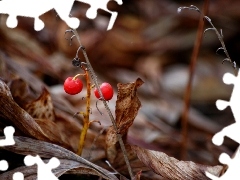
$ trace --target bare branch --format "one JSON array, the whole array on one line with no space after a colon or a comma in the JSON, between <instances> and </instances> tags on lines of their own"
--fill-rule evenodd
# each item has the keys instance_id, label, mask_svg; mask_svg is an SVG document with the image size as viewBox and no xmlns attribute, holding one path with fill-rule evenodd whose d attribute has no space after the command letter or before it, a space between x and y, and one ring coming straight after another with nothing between
<instances>
[{"instance_id":1,"label":"bare branch","mask_svg":"<svg viewBox=\"0 0 240 180\"><path fill-rule=\"evenodd\" d=\"M235 61L232 61L229 55L224 42L223 39L223 33L221 28L220 31L220 32L216 29L211 20L208 16L204 16L204 19L206 19L212 27L213 28L208 28L204 30L204 34L209 30L214 30L221 44L221 47L217 49L217 51L216 52L221 49L225 51L224 52L226 56L226 57L222 62L224 63L226 61L230 62L234 68L236 68L236 64ZM183 9L194 10L200 13L201 14L202 14L201 12L196 6L192 5L188 7L179 7L177 11L178 11L179 14L182 10Z\"/></svg>"}]
</instances>

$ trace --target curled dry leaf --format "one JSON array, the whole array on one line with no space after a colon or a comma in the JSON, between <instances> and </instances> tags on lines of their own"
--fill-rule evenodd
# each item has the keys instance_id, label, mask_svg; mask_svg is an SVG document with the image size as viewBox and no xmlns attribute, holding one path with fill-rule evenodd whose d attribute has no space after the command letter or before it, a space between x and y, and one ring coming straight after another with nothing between
<instances>
[{"instance_id":1,"label":"curled dry leaf","mask_svg":"<svg viewBox=\"0 0 240 180\"><path fill-rule=\"evenodd\" d=\"M180 161L172 157L170 157L164 153L151 150L144 149L137 146L131 146L133 151L137 154L138 158L147 166L152 169L155 173L160 175L167 179L172 180L207 180L209 179L205 174L206 171L210 172L210 173L215 175L218 176L222 168L222 166L209 166L193 163L195 162L187 161Z\"/></svg>"},{"instance_id":2,"label":"curled dry leaf","mask_svg":"<svg viewBox=\"0 0 240 180\"><path fill-rule=\"evenodd\" d=\"M29 136L34 137L41 140L46 140L48 139L42 130L29 114L27 113L20 107L15 103L13 99L10 91L8 87L4 82L0 80L0 117L1 117L7 120L16 127L24 133Z\"/></svg>"},{"instance_id":3,"label":"curled dry leaf","mask_svg":"<svg viewBox=\"0 0 240 180\"><path fill-rule=\"evenodd\" d=\"M47 128L45 132L43 127L48 127L49 123L49 122L53 122L49 125L53 125L50 127L54 127L54 122L45 120L47 122L40 121L41 128L34 119L23 109L13 100L11 93L8 87L4 82L0 80L0 117L8 121L7 123L12 125L18 130L19 130L27 136L33 137L37 139L54 143L58 144L69 149L72 149L69 144L63 142L58 134L59 132L57 128ZM49 131L50 129L55 131Z\"/></svg>"},{"instance_id":4,"label":"curled dry leaf","mask_svg":"<svg viewBox=\"0 0 240 180\"><path fill-rule=\"evenodd\" d=\"M44 88L42 93L39 98L29 103L25 106L25 110L34 118L39 119L47 119L53 121L55 120L55 115L54 111L51 97L49 93L46 88Z\"/></svg>"},{"instance_id":5,"label":"curled dry leaf","mask_svg":"<svg viewBox=\"0 0 240 180\"><path fill-rule=\"evenodd\" d=\"M144 83L139 77L135 82L126 84L118 83L118 93L117 97L115 115L116 113L116 122L118 129L118 130L121 135L125 135L127 132L130 126L132 125L135 118L141 105L141 103L136 93L137 93L137 88L138 88Z\"/></svg>"},{"instance_id":6,"label":"curled dry leaf","mask_svg":"<svg viewBox=\"0 0 240 180\"><path fill-rule=\"evenodd\" d=\"M141 105L141 103L137 95L137 88L139 88L144 82L139 78L134 82L125 84L119 83L118 84L118 93L117 97L115 115L116 113L116 122L118 130L118 133L122 135L122 137L126 137L126 135L130 126L132 125L135 118ZM107 150L107 154L108 160L112 163L118 154L116 145L117 141L116 133L113 127L110 127L107 132L106 139Z\"/></svg>"},{"instance_id":7,"label":"curled dry leaf","mask_svg":"<svg viewBox=\"0 0 240 180\"><path fill-rule=\"evenodd\" d=\"M31 91L29 85L24 80L20 78L18 78L11 80L8 84L8 85L14 100L19 106L23 108L28 102L35 98L35 94L32 92Z\"/></svg>"},{"instance_id":8,"label":"curled dry leaf","mask_svg":"<svg viewBox=\"0 0 240 180\"><path fill-rule=\"evenodd\" d=\"M90 162L68 150L64 148L57 145L25 137L16 136L14 137L15 145L11 146L7 146L3 147L4 149L18 154L25 155L34 155L32 156L38 155L42 158L47 158L47 161L53 157L59 158L60 162L60 166L53 170L53 173L58 177L70 170L75 169L72 173L77 174L90 174L99 176L106 179L116 180L119 179L110 172L105 169ZM28 179L37 179L37 174L36 166L24 167L24 166L15 169L11 171L6 172L0 175L0 179L12 180L12 174L16 172L23 172L25 177Z\"/></svg>"}]
</instances>

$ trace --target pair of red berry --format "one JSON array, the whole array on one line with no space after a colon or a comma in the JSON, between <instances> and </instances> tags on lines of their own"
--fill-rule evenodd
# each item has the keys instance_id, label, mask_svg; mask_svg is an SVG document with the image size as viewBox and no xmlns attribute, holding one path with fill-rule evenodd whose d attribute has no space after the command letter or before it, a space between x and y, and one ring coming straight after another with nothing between
<instances>
[{"instance_id":1,"label":"pair of red berry","mask_svg":"<svg viewBox=\"0 0 240 180\"><path fill-rule=\"evenodd\" d=\"M71 95L73 95L77 94L81 92L83 88L83 84L82 81L78 78L69 77L65 80L64 84L64 88L65 92ZM100 89L103 95L104 99L108 101L108 100L112 99L113 95L113 90L112 86L108 83L105 82L100 85ZM100 96L97 89L95 87L94 93L97 98L100 99Z\"/></svg>"}]
</instances>

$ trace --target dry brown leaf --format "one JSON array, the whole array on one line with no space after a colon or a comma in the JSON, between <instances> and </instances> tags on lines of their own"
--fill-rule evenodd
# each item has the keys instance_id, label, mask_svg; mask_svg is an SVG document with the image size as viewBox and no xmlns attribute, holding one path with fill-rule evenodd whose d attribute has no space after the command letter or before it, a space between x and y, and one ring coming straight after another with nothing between
<instances>
[{"instance_id":1,"label":"dry brown leaf","mask_svg":"<svg viewBox=\"0 0 240 180\"><path fill-rule=\"evenodd\" d=\"M141 105L141 103L136 94L137 92L137 88L138 88L144 83L139 77L135 82L126 84L118 83L118 94L116 104L116 108L115 112L116 116L116 122L118 129L118 130L121 135L125 135L127 133L128 129L132 124L136 116Z\"/></svg>"},{"instance_id":2,"label":"dry brown leaf","mask_svg":"<svg viewBox=\"0 0 240 180\"><path fill-rule=\"evenodd\" d=\"M72 115L70 116L62 111L60 111L57 109L53 108L51 95L55 100L57 96L53 94L50 95L45 87L39 98L35 99L32 95L28 85L24 80L18 78L11 81L10 84L10 88L15 101L23 108L25 108L28 112L33 118L34 120L40 127L44 133L49 139L48 143L49 142L53 142L63 146L64 147L73 151L76 152L77 150L81 127L80 123L75 120ZM100 154L106 154L103 148L104 144L97 143L101 146L97 146L99 151L100 150L103 152ZM89 131L87 136L92 135ZM58 100L62 99L58 95ZM3 123L3 128L7 125ZM18 134L19 135L25 135L23 134ZM92 139L98 134L93 134L96 135ZM56 109L56 114L55 112Z\"/></svg>"},{"instance_id":3,"label":"dry brown leaf","mask_svg":"<svg viewBox=\"0 0 240 180\"><path fill-rule=\"evenodd\" d=\"M87 166L75 161L71 160L59 159L60 163L60 166L55 169L54 168L52 172L56 175L54 176L59 177L63 174L67 172L69 174L90 174L95 175L106 178L106 177L101 174L97 172L96 172ZM37 179L37 167L38 166L34 165L30 167L23 166L19 167L7 172L0 175L0 178L6 180L12 180L12 177L14 173L18 172L22 172L24 175L24 180L30 180ZM50 162L49 161L49 159L45 160L42 160L46 163ZM110 179L112 177L110 177L106 179Z\"/></svg>"},{"instance_id":4,"label":"dry brown leaf","mask_svg":"<svg viewBox=\"0 0 240 180\"><path fill-rule=\"evenodd\" d=\"M77 126L76 121L68 122L69 117L64 117L64 128L58 127L59 121L63 120L63 117L55 116L55 110L53 106L52 99L47 89L44 88L42 93L36 100L33 95L32 96L28 84L23 80L18 78L11 81L10 84L10 89L13 97L16 103L26 110L34 119L44 132L53 142L57 140L63 144L68 145L64 147L70 147L75 153L77 150L77 144L81 127ZM71 131L68 130L71 129ZM74 138L71 137L74 136Z\"/></svg>"},{"instance_id":5,"label":"dry brown leaf","mask_svg":"<svg viewBox=\"0 0 240 180\"><path fill-rule=\"evenodd\" d=\"M36 92L40 94L43 86L45 86L45 84L36 76L29 71L29 69L25 68L25 67L18 63L14 60L4 54L0 51L0 56L2 61L3 60L6 64L7 68L16 74L20 77Z\"/></svg>"},{"instance_id":6,"label":"dry brown leaf","mask_svg":"<svg viewBox=\"0 0 240 180\"><path fill-rule=\"evenodd\" d=\"M132 125L135 118L141 105L141 103L136 94L137 92L137 88L139 88L144 82L139 78L134 82L125 84L119 83L118 84L118 93L117 97L115 115L116 113L116 122L118 130L118 134L119 133L124 137L125 137L127 133L130 126ZM110 127L107 132L106 138L107 152L107 156L110 162L112 163L118 154L116 145L117 141L116 133L113 127Z\"/></svg>"},{"instance_id":7,"label":"dry brown leaf","mask_svg":"<svg viewBox=\"0 0 240 180\"><path fill-rule=\"evenodd\" d=\"M44 132L44 128L43 130L30 115L20 107L18 105L13 99L10 91L8 87L4 82L0 80L0 117L1 117L6 120L16 128L22 132L26 135L41 140L55 143L67 148L72 149L69 144L64 143L58 135L58 133L57 128L51 128L56 131L49 133L48 131ZM54 132L55 136L51 136ZM46 129L49 130L49 128Z\"/></svg>"},{"instance_id":8,"label":"dry brown leaf","mask_svg":"<svg viewBox=\"0 0 240 180\"><path fill-rule=\"evenodd\" d=\"M31 91L29 85L24 80L20 78L16 78L16 79L11 80L8 84L12 95L14 100L19 106L23 108L26 104L28 102L35 98L35 96Z\"/></svg>"},{"instance_id":9,"label":"dry brown leaf","mask_svg":"<svg viewBox=\"0 0 240 180\"><path fill-rule=\"evenodd\" d=\"M72 169L79 168L73 172L79 174L90 174L99 176L106 179L117 180L116 176L115 176L110 172L105 169L94 164L66 149L57 145L25 137L16 136L14 137L15 145L11 146L7 146L3 147L4 149L18 154L25 155L34 155L32 156L38 155L42 158L46 158L51 159L53 156L59 159L61 163L60 166L53 170L54 174L59 177L66 172ZM26 176L30 179L36 179L37 174L36 166L32 166L28 167L24 166L26 167L21 167L7 172L0 175L0 179L12 180L12 173L21 171Z\"/></svg>"},{"instance_id":10,"label":"dry brown leaf","mask_svg":"<svg viewBox=\"0 0 240 180\"><path fill-rule=\"evenodd\" d=\"M148 167L150 168L156 173L162 176L167 179L172 180L206 180L210 179L206 177L205 173L206 171L210 172L210 173L218 176L222 168L222 166L209 166L197 164L193 162L189 161L180 161L176 159L165 154L166 153L150 150L144 149L137 146L131 146L133 151L137 154L138 158Z\"/></svg>"},{"instance_id":11,"label":"dry brown leaf","mask_svg":"<svg viewBox=\"0 0 240 180\"><path fill-rule=\"evenodd\" d=\"M37 38L30 38L28 32L25 32L19 29L10 30L7 28L2 27L2 34L0 34L0 36L5 36L7 37L7 41L5 46L4 47L5 51L3 52L8 52L9 55L10 53L13 58L16 55L21 57L17 58L16 59L16 60L23 59L28 63L25 64L35 64L35 68L42 72L53 75L57 77L59 74L56 69L48 60L47 52L46 51L36 39Z\"/></svg>"},{"instance_id":12,"label":"dry brown leaf","mask_svg":"<svg viewBox=\"0 0 240 180\"><path fill-rule=\"evenodd\" d=\"M64 137L63 131L58 127L56 123L50 120L46 119L35 119L36 122L40 127L46 135L50 140L50 142L56 143L62 146L75 152L76 152L76 148L73 148L77 145L76 144L72 144L65 138ZM78 141L74 142L77 143L77 142Z\"/></svg>"},{"instance_id":13,"label":"dry brown leaf","mask_svg":"<svg viewBox=\"0 0 240 180\"><path fill-rule=\"evenodd\" d=\"M9 121L16 127L24 133L29 136L34 137L41 140L46 140L48 139L42 130L28 113L27 113L20 107L15 103L13 99L10 91L8 87L4 82L0 80L0 117L1 117Z\"/></svg>"},{"instance_id":14,"label":"dry brown leaf","mask_svg":"<svg viewBox=\"0 0 240 180\"><path fill-rule=\"evenodd\" d=\"M26 105L24 109L34 118L39 119L47 119L53 121L55 120L55 116L54 109L52 102L51 96L50 95L46 88L44 88L42 94L35 100L27 104Z\"/></svg>"}]
</instances>

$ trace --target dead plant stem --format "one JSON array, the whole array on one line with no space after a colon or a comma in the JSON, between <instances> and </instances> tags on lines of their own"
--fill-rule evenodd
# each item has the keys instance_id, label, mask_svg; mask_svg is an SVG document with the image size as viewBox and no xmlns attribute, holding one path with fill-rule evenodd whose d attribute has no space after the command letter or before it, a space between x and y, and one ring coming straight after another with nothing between
<instances>
[{"instance_id":1,"label":"dead plant stem","mask_svg":"<svg viewBox=\"0 0 240 180\"><path fill-rule=\"evenodd\" d=\"M209 4L209 0L205 0L204 2L203 13L201 15L198 27L197 35L196 38L193 51L192 53L191 60L189 68L189 77L185 93L184 98L184 107L182 117L182 132L181 151L181 158L182 160L186 159L187 150L188 134L188 116L190 104L190 98L191 94L193 77L195 70L197 59L199 52L200 47L202 42L202 39L204 31L204 15L207 14Z\"/></svg>"},{"instance_id":2,"label":"dead plant stem","mask_svg":"<svg viewBox=\"0 0 240 180\"><path fill-rule=\"evenodd\" d=\"M127 154L127 152L124 144L122 138L121 134L118 133L118 130L116 122L108 105L105 99L104 98L99 86L95 72L92 67L87 55L85 48L82 48L82 50L84 57L86 61L87 68L90 73L91 77L94 82L95 86L97 89L101 98L105 108L112 122L114 128L116 132L117 138L119 142L121 149L123 153L124 159L126 163L131 179L134 179L134 177ZM81 47L83 47L81 42L80 37L77 32L76 29L73 29L73 32L76 37L78 42Z\"/></svg>"},{"instance_id":3,"label":"dead plant stem","mask_svg":"<svg viewBox=\"0 0 240 180\"><path fill-rule=\"evenodd\" d=\"M85 77L87 86L87 90L86 105L86 110L83 114L82 112L84 118L83 121L83 127L81 132L80 137L78 148L77 154L80 155L82 154L82 152L84 145L88 129L89 129L90 121L89 122L90 106L91 89L91 84L88 72L86 70L85 72Z\"/></svg>"}]
</instances>

